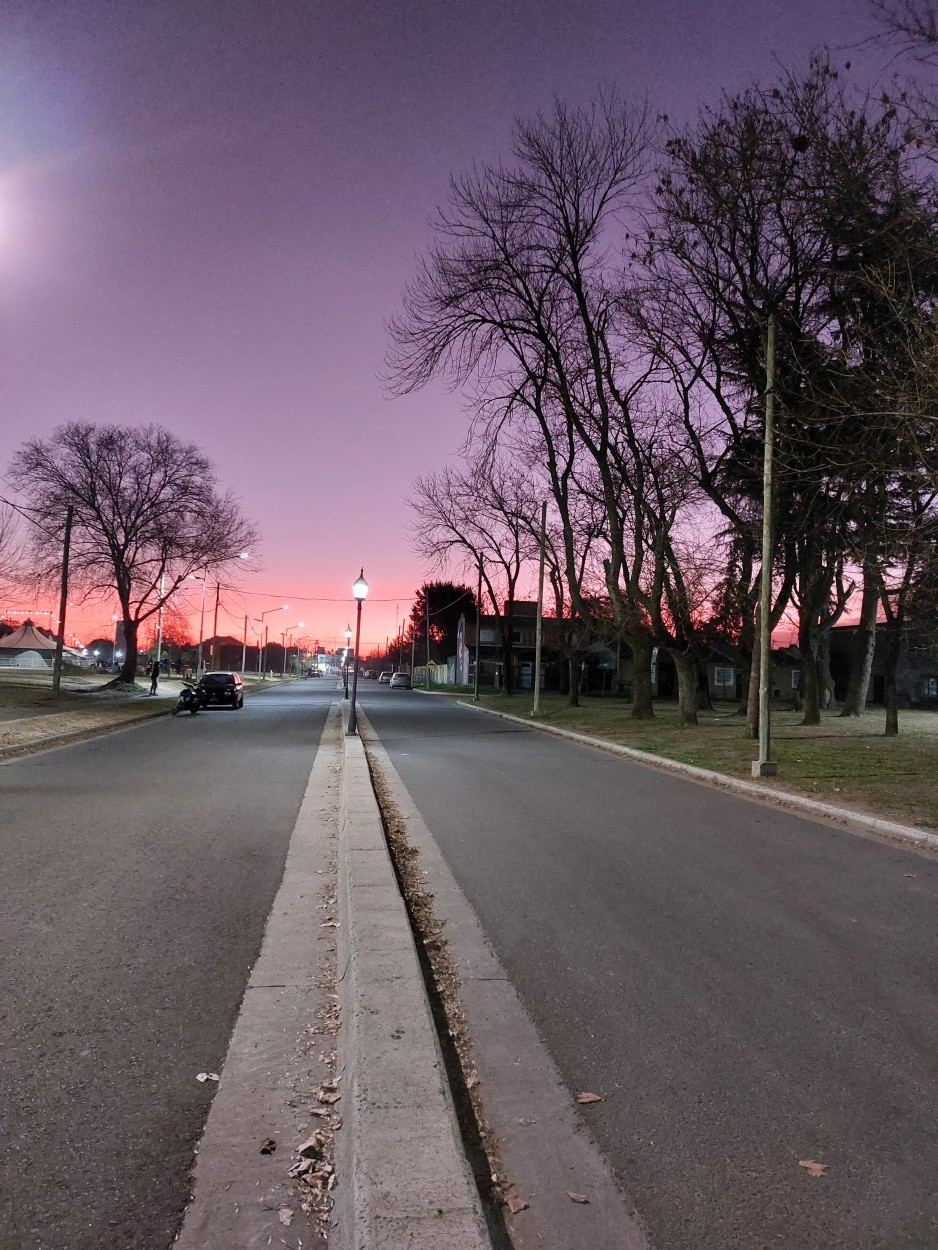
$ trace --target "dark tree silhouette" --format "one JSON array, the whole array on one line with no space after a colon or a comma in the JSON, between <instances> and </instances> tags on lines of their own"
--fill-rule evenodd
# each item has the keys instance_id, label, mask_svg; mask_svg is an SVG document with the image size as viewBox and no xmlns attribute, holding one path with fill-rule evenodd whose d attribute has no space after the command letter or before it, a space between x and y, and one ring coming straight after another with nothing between
<instances>
[{"instance_id":1,"label":"dark tree silhouette","mask_svg":"<svg viewBox=\"0 0 938 1250\"><path fill-rule=\"evenodd\" d=\"M60 551L49 538L63 531L67 507L74 507L69 580L87 594L116 593L123 621L125 649L119 680L132 682L136 673L139 629L191 573L219 573L258 538L254 525L244 518L233 495L220 493L214 468L198 448L159 426L126 427L75 422L59 427L49 439L28 440L14 457L7 474L24 499L23 510L36 524L25 540L35 578L49 581L57 576Z\"/></svg>"}]
</instances>

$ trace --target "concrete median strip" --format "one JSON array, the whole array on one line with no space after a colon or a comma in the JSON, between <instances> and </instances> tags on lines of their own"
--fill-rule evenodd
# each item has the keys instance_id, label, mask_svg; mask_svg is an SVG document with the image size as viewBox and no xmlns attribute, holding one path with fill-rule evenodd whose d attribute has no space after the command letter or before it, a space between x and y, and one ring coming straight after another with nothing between
<instances>
[{"instance_id":1,"label":"concrete median strip","mask_svg":"<svg viewBox=\"0 0 938 1250\"><path fill-rule=\"evenodd\" d=\"M283 879L269 917L260 956L252 971L198 1153L193 1196L176 1244L182 1250L236 1250L273 1245L316 1244L317 1235L300 1211L297 1185L288 1175L297 1145L324 1121L312 1118L316 1087L333 1080L340 1097L333 1109L343 1122L335 1135L335 1202L327 1239L332 1250L491 1250L480 1199L465 1155L409 922L390 859L364 750L358 737L346 737L337 709L327 720L292 837ZM320 971L334 939L341 1018L336 1072L324 1060L321 1021L329 1006ZM337 928L323 923L322 898L331 891L330 861L338 850Z\"/></svg>"},{"instance_id":2,"label":"concrete median strip","mask_svg":"<svg viewBox=\"0 0 938 1250\"><path fill-rule=\"evenodd\" d=\"M329 895L339 827L339 799L336 767L341 757L339 715L334 709L327 719L292 836L282 881L268 919L260 955L251 973L197 1156L193 1196L176 1243L180 1250L243 1250L297 1242L283 1242L288 1220L298 1228L302 1219L297 1183L288 1176L296 1147L324 1122L312 1118L316 1087L333 1078L328 1059L328 1031L322 1026L330 1008L324 966L334 965L334 929L323 926L322 904ZM311 1244L310 1234L299 1233L305 1245Z\"/></svg>"},{"instance_id":3,"label":"concrete median strip","mask_svg":"<svg viewBox=\"0 0 938 1250\"><path fill-rule=\"evenodd\" d=\"M341 926L339 934L339 992L342 1005L341 1053L344 1058L344 1127L337 1143L337 1168L341 1182L337 1196L337 1244L347 1250L484 1250L490 1246L481 1204L464 1152L409 922L391 863L362 743L357 737L346 737L339 887Z\"/></svg>"}]
</instances>

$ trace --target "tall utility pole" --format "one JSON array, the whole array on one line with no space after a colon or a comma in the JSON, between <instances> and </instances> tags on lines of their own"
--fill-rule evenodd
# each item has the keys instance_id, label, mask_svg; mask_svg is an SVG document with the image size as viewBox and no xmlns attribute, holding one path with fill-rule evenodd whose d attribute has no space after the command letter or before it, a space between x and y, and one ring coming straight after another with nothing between
<instances>
[{"instance_id":1,"label":"tall utility pole","mask_svg":"<svg viewBox=\"0 0 938 1250\"><path fill-rule=\"evenodd\" d=\"M244 620L243 641L242 654L241 673L243 678L245 672L246 658L246 651L248 627L248 615L245 615Z\"/></svg>"},{"instance_id":2,"label":"tall utility pole","mask_svg":"<svg viewBox=\"0 0 938 1250\"><path fill-rule=\"evenodd\" d=\"M158 630L156 660L158 664L161 660L162 656L163 623L164 597L165 572L161 570L159 590Z\"/></svg>"},{"instance_id":3,"label":"tall utility pole","mask_svg":"<svg viewBox=\"0 0 938 1250\"><path fill-rule=\"evenodd\" d=\"M220 591L220 583L216 581L216 592L214 609L213 632L211 655L211 665L213 670L217 668L216 661L216 653L218 622Z\"/></svg>"},{"instance_id":4,"label":"tall utility pole","mask_svg":"<svg viewBox=\"0 0 938 1250\"><path fill-rule=\"evenodd\" d=\"M541 514L541 527L537 606L536 613L535 657L534 668L532 715L538 715L540 708L543 603L545 563L546 537L546 519L547 505L546 500L542 503Z\"/></svg>"},{"instance_id":5,"label":"tall utility pole","mask_svg":"<svg viewBox=\"0 0 938 1250\"><path fill-rule=\"evenodd\" d=\"M74 513L74 507L70 504L67 508L63 546L59 614L52 682L52 695L54 699L58 696L60 688L67 602L68 574L70 542Z\"/></svg>"},{"instance_id":6,"label":"tall utility pole","mask_svg":"<svg viewBox=\"0 0 938 1250\"><path fill-rule=\"evenodd\" d=\"M428 586L424 587L425 598L426 620L426 636L427 668L426 687L429 691L431 683L430 666L431 661L430 642L430 622L429 595Z\"/></svg>"},{"instance_id":7,"label":"tall utility pole","mask_svg":"<svg viewBox=\"0 0 938 1250\"><path fill-rule=\"evenodd\" d=\"M763 488L763 524L761 558L759 613L760 662L759 675L759 718L758 731L759 759L752 762L752 774L755 778L777 775L777 765L770 760L771 610L773 537L773 456L774 434L774 384L776 321L774 312L768 315L766 339L766 377Z\"/></svg>"},{"instance_id":8,"label":"tall utility pole","mask_svg":"<svg viewBox=\"0 0 938 1250\"><path fill-rule=\"evenodd\" d=\"M475 703L479 701L480 674L479 670L480 662L480 643L482 608L482 557L478 556L478 571L476 605L477 617L476 621L475 644L474 699Z\"/></svg>"}]
</instances>

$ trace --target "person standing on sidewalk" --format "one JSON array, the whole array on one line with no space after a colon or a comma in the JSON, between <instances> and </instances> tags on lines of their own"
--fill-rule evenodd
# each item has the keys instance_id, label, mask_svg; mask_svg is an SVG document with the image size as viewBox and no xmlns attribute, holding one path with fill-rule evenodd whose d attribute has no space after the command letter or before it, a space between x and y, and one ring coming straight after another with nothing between
<instances>
[{"instance_id":1,"label":"person standing on sidewalk","mask_svg":"<svg viewBox=\"0 0 938 1250\"><path fill-rule=\"evenodd\" d=\"M160 674L160 665L158 660L154 659L149 669L149 673L151 684L149 694L154 697L157 693L158 682Z\"/></svg>"}]
</instances>

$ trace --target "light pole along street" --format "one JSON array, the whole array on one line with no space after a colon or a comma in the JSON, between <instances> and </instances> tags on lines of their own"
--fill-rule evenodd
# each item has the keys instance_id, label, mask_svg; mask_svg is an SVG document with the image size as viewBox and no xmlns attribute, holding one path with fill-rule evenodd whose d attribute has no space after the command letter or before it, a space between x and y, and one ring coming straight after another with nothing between
<instances>
[{"instance_id":1,"label":"light pole along street","mask_svg":"<svg viewBox=\"0 0 938 1250\"><path fill-rule=\"evenodd\" d=\"M353 734L357 733L357 710L356 706L359 665L360 635L362 605L367 595L368 589L368 584L364 578L362 566L359 577L353 585L352 589L357 605L356 629L354 659L353 680L351 706L347 734Z\"/></svg>"},{"instance_id":2,"label":"light pole along street","mask_svg":"<svg viewBox=\"0 0 938 1250\"><path fill-rule=\"evenodd\" d=\"M287 611L290 605L285 604L262 612L260 618L261 624L264 625L264 636L263 646L258 658L258 665L262 680L266 677L266 657L269 628L269 624L265 626L264 623L264 617L280 610Z\"/></svg>"},{"instance_id":3,"label":"light pole along street","mask_svg":"<svg viewBox=\"0 0 938 1250\"><path fill-rule=\"evenodd\" d=\"M353 632L349 624L344 632L344 636L346 641L343 658L343 669L344 699L349 699L348 677L349 659Z\"/></svg>"}]
</instances>

